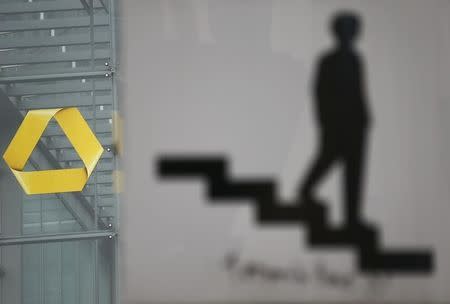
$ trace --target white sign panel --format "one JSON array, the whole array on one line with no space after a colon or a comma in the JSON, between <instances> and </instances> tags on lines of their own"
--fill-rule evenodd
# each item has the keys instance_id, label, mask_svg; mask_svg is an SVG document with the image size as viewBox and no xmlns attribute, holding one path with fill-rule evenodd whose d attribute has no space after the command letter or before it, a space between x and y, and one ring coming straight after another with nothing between
<instances>
[{"instance_id":1,"label":"white sign panel","mask_svg":"<svg viewBox=\"0 0 450 304\"><path fill-rule=\"evenodd\" d=\"M124 303L302 302L423 301L439 302L450 301L450 243L446 232L450 230L450 142L448 134L450 127L450 2L442 0L361 1L357 0L315 1L146 1L132 0L123 4L121 78L124 82L126 192L121 215L121 234L124 277L122 291Z\"/></svg>"}]
</instances>

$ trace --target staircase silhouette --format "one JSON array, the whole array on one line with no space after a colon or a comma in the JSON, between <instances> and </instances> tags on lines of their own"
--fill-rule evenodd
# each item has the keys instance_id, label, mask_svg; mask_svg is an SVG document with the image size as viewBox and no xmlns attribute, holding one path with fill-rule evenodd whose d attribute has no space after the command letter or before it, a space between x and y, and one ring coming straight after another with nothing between
<instances>
[{"instance_id":1,"label":"staircase silhouette","mask_svg":"<svg viewBox=\"0 0 450 304\"><path fill-rule=\"evenodd\" d=\"M217 202L225 200L229 203L250 203L254 205L258 222L262 224L295 225L304 225L307 229L307 241L312 248L328 249L337 248L354 248L357 253L357 261L360 271L368 273L431 273L434 267L433 262L433 255L431 251L422 249L410 250L401 249L389 250L384 250L380 247L378 230L373 227L345 227L337 229L328 227L327 222L327 209L320 204L311 204L299 203L295 205L284 205L275 197L276 191L276 184L271 179L247 179L231 180L228 176L228 164L224 157L215 157L209 156L201 157L171 156L169 157L161 157L158 161L157 165L159 177L180 179L191 178L203 178L207 184L207 191L210 198Z\"/></svg>"}]
</instances>

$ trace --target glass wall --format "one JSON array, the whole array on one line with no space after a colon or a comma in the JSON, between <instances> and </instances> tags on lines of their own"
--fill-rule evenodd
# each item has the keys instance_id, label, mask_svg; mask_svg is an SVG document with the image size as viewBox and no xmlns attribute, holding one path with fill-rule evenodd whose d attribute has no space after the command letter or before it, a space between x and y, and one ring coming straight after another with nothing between
<instances>
[{"instance_id":1,"label":"glass wall","mask_svg":"<svg viewBox=\"0 0 450 304\"><path fill-rule=\"evenodd\" d=\"M111 242L104 240L98 241L84 240L82 241L62 242L22 245L22 303L26 304L95 303L112 303L113 271L111 262L114 258L111 254L114 249Z\"/></svg>"},{"instance_id":2,"label":"glass wall","mask_svg":"<svg viewBox=\"0 0 450 304\"><path fill-rule=\"evenodd\" d=\"M2 158L0 168L0 304L29 303L105 303L115 303L116 295L117 202L118 198L117 190L118 162L115 130L117 114L116 64L115 31L115 6L113 0L48 0L44 1L28 0L0 0L0 152L2 156L27 111L38 109L77 107L104 148L101 158L83 190L78 192L26 196ZM82 161L54 119L52 119L26 165L25 171L83 167Z\"/></svg>"}]
</instances>

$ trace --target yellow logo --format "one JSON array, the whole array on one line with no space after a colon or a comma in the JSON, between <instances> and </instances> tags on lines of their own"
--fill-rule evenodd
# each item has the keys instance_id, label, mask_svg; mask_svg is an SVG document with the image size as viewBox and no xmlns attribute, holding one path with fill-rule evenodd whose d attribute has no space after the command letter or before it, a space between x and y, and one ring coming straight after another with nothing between
<instances>
[{"instance_id":1,"label":"yellow logo","mask_svg":"<svg viewBox=\"0 0 450 304\"><path fill-rule=\"evenodd\" d=\"M42 194L81 191L95 167L100 157L103 152L103 148L95 136L77 108L57 108L55 109L32 110L28 112L23 121L5 152L3 156L4 159L22 187L27 194ZM80 157L85 167L83 168L78 168L47 170L27 172L23 170L33 150L37 144L45 129L53 116Z\"/></svg>"}]
</instances>

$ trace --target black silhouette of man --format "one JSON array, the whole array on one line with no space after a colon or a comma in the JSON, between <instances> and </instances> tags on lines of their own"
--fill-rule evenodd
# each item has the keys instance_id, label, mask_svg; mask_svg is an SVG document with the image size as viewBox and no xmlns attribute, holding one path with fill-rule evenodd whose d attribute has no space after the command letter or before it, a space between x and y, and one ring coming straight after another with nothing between
<instances>
[{"instance_id":1,"label":"black silhouette of man","mask_svg":"<svg viewBox=\"0 0 450 304\"><path fill-rule=\"evenodd\" d=\"M346 221L350 226L363 224L360 215L367 135L370 117L365 94L365 87L363 78L363 62L354 48L354 43L360 31L361 23L358 15L351 12L341 12L334 17L331 24L331 28L336 40L336 44L334 48L323 55L319 61L314 88L315 110L320 132L320 141L317 155L308 171L300 190L302 199L307 204L317 202L314 196L314 189L329 170L333 164L338 162L343 165L344 177L342 186L346 205Z\"/></svg>"}]
</instances>

